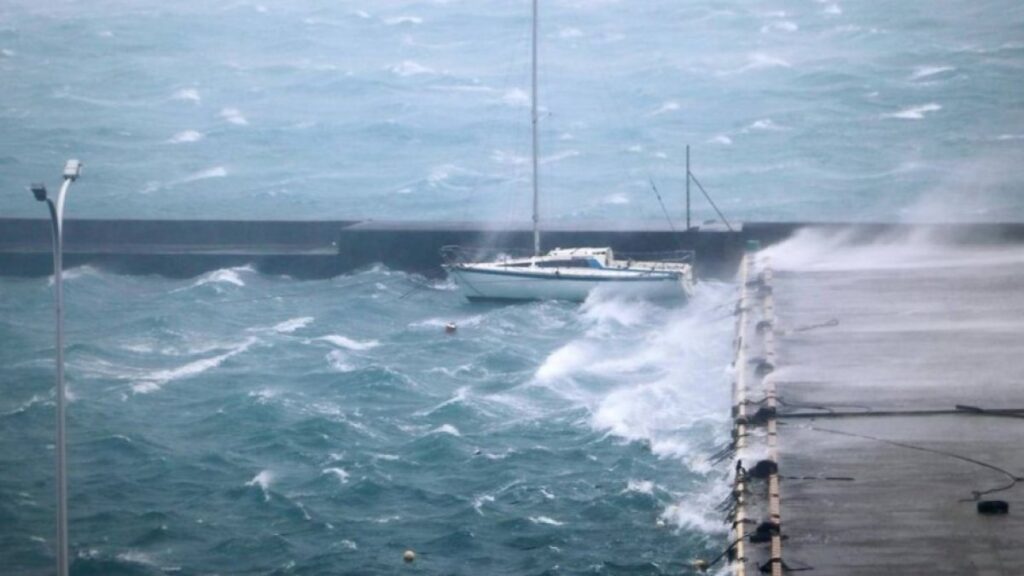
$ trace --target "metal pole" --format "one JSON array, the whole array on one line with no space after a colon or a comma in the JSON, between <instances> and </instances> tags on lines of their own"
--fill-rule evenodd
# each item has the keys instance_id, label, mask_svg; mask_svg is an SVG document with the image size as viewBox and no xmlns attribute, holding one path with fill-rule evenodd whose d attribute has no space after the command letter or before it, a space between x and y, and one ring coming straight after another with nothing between
<instances>
[{"instance_id":1,"label":"metal pole","mask_svg":"<svg viewBox=\"0 0 1024 576\"><path fill-rule=\"evenodd\" d=\"M532 84L531 93L532 154L532 160L533 212L532 217L533 223L533 231L534 257L540 256L539 206L538 159L538 130L537 85L538 33L538 0L533 0L532 7L532 35L531 80Z\"/></svg>"},{"instance_id":2,"label":"metal pole","mask_svg":"<svg viewBox=\"0 0 1024 576\"><path fill-rule=\"evenodd\" d=\"M691 210L690 182L691 178L690 163L690 147L688 144L686 147L686 229L688 232L691 228Z\"/></svg>"},{"instance_id":3,"label":"metal pole","mask_svg":"<svg viewBox=\"0 0 1024 576\"><path fill-rule=\"evenodd\" d=\"M66 447L66 392L64 372L63 298L62 274L63 232L63 216L65 197L73 179L66 178L61 187L55 207L52 201L47 200L51 215L53 230L55 303L56 315L56 395L57 415L56 432L57 517L57 576L67 576L69 571L68 556L67 482Z\"/></svg>"}]
</instances>

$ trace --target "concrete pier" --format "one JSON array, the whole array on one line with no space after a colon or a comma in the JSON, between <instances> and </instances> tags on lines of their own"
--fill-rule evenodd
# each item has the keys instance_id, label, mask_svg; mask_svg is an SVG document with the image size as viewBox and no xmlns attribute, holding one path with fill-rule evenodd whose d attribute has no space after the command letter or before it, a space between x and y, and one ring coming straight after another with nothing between
<instances>
[{"instance_id":1,"label":"concrete pier","mask_svg":"<svg viewBox=\"0 0 1024 576\"><path fill-rule=\"evenodd\" d=\"M759 254L749 268L763 297L746 296L746 307L770 321L760 339L748 328L742 332L766 358L772 353L769 338L777 341L776 359L757 392L747 385L737 422L750 417L750 407L776 404L777 441L773 450L769 430L739 447L738 459L757 442L777 464L781 572L804 570L830 575L935 574L1012 575L1024 572L1024 453L1020 449L1024 419L1024 243L977 243L914 233L869 239L850 234L842 238L819 231L802 235ZM754 563L763 568L764 552L748 542L737 548L733 574L749 573ZM746 486L746 513L735 520L765 518L764 494ZM1008 503L1008 514L979 514L979 502ZM764 313L769 306L776 313L774 322ZM768 504L768 519L776 513Z\"/></svg>"}]
</instances>

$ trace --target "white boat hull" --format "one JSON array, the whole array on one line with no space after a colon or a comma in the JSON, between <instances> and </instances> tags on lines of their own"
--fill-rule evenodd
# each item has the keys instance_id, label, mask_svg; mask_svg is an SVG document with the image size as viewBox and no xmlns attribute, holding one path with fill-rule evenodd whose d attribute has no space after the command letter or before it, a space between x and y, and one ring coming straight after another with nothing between
<instances>
[{"instance_id":1,"label":"white boat hull","mask_svg":"<svg viewBox=\"0 0 1024 576\"><path fill-rule=\"evenodd\" d=\"M554 276L550 274L531 274L527 272L481 271L458 267L450 267L449 272L464 295L470 300L561 300L579 302L584 301L592 291L599 289L617 294L656 298L684 298L688 296L689 288L682 277L659 275L616 279L602 278L573 278Z\"/></svg>"}]
</instances>

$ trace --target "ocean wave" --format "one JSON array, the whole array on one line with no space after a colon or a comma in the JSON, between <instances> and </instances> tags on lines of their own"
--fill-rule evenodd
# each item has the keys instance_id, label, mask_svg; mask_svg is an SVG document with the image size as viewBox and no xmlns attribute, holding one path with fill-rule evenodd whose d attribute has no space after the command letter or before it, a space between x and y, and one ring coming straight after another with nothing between
<instances>
[{"instance_id":1,"label":"ocean wave","mask_svg":"<svg viewBox=\"0 0 1024 576\"><path fill-rule=\"evenodd\" d=\"M461 437L460 431L454 426L450 424L442 424L442 425L430 431L430 434L442 434L449 435L457 437Z\"/></svg>"},{"instance_id":2,"label":"ocean wave","mask_svg":"<svg viewBox=\"0 0 1024 576\"><path fill-rule=\"evenodd\" d=\"M910 76L910 80L920 80L928 78L948 72L956 71L956 68L952 66L922 66L917 68L916 68Z\"/></svg>"},{"instance_id":3,"label":"ocean wave","mask_svg":"<svg viewBox=\"0 0 1024 576\"><path fill-rule=\"evenodd\" d=\"M216 166L211 168L205 169L188 175L174 182L178 184L190 183L198 181L215 178L222 178L228 176L228 171L226 167L222 166Z\"/></svg>"},{"instance_id":4,"label":"ocean wave","mask_svg":"<svg viewBox=\"0 0 1024 576\"><path fill-rule=\"evenodd\" d=\"M922 105L910 107L894 113L890 113L882 114L882 118L900 119L919 120L924 118L926 114L941 110L942 106L936 103L929 103Z\"/></svg>"},{"instance_id":5,"label":"ocean wave","mask_svg":"<svg viewBox=\"0 0 1024 576\"><path fill-rule=\"evenodd\" d=\"M194 130L186 130L176 134L166 141L169 143L176 144L198 142L204 138L204 133Z\"/></svg>"},{"instance_id":6,"label":"ocean wave","mask_svg":"<svg viewBox=\"0 0 1024 576\"><path fill-rule=\"evenodd\" d=\"M270 501L270 496L269 489L275 477L274 473L268 469L264 469L257 474L249 481L245 483L246 486L255 487L259 488L264 498L264 501Z\"/></svg>"},{"instance_id":7,"label":"ocean wave","mask_svg":"<svg viewBox=\"0 0 1024 576\"><path fill-rule=\"evenodd\" d=\"M325 356L329 366L337 372L346 373L355 371L357 369L355 365L348 362L347 363L348 357L346 353L340 350L333 350Z\"/></svg>"},{"instance_id":8,"label":"ocean wave","mask_svg":"<svg viewBox=\"0 0 1024 576\"><path fill-rule=\"evenodd\" d=\"M177 368L154 371L138 379L132 386L133 393L144 394L156 391L169 382L190 378L218 367L227 360L246 351L258 341L254 338L249 338L232 349L219 355L190 362Z\"/></svg>"},{"instance_id":9,"label":"ocean wave","mask_svg":"<svg viewBox=\"0 0 1024 576\"><path fill-rule=\"evenodd\" d=\"M476 496L473 500L473 508L479 515L484 516L482 509L485 503L493 503L496 499L493 495L487 494L481 494L483 495Z\"/></svg>"},{"instance_id":10,"label":"ocean wave","mask_svg":"<svg viewBox=\"0 0 1024 576\"><path fill-rule=\"evenodd\" d=\"M235 267L220 269L206 273L187 287L174 290L178 291L201 287L206 285L227 284L242 287L246 285L244 281L241 277L242 273L253 273L256 271L250 266Z\"/></svg>"},{"instance_id":11,"label":"ocean wave","mask_svg":"<svg viewBox=\"0 0 1024 576\"><path fill-rule=\"evenodd\" d=\"M243 115L241 111L236 108L230 107L226 107L221 110L220 113L221 118L232 124L240 126L244 126L249 124L247 118Z\"/></svg>"},{"instance_id":12,"label":"ocean wave","mask_svg":"<svg viewBox=\"0 0 1024 576\"><path fill-rule=\"evenodd\" d=\"M62 280L65 282L72 282L80 279L97 277L101 275L101 271L98 269L90 265L82 265L67 269L62 271ZM48 286L54 286L54 278L52 274L48 278Z\"/></svg>"},{"instance_id":13,"label":"ocean wave","mask_svg":"<svg viewBox=\"0 0 1024 576\"><path fill-rule=\"evenodd\" d=\"M306 316L304 317L298 317L287 320L277 324L273 327L273 331L284 334L290 334L307 326L314 321L314 317Z\"/></svg>"},{"instance_id":14,"label":"ocean wave","mask_svg":"<svg viewBox=\"0 0 1024 576\"><path fill-rule=\"evenodd\" d=\"M565 522L559 521L547 516L533 516L529 518L530 522L537 524L541 524L555 526L561 526L565 525Z\"/></svg>"},{"instance_id":15,"label":"ocean wave","mask_svg":"<svg viewBox=\"0 0 1024 576\"><path fill-rule=\"evenodd\" d=\"M186 101L197 103L201 102L201 97L199 91L194 88L188 88L186 89L181 89L176 92L170 97L175 100Z\"/></svg>"},{"instance_id":16,"label":"ocean wave","mask_svg":"<svg viewBox=\"0 0 1024 576\"><path fill-rule=\"evenodd\" d=\"M381 344L376 340L370 340L360 341L336 334L332 334L320 337L314 340L323 341L338 347L354 351L366 351L377 347Z\"/></svg>"},{"instance_id":17,"label":"ocean wave","mask_svg":"<svg viewBox=\"0 0 1024 576\"><path fill-rule=\"evenodd\" d=\"M411 60L405 60L398 64L387 67L387 70L401 77L408 77L420 75L434 74L435 70Z\"/></svg>"},{"instance_id":18,"label":"ocean wave","mask_svg":"<svg viewBox=\"0 0 1024 576\"><path fill-rule=\"evenodd\" d=\"M760 30L761 34L766 34L774 32L783 32L790 33L798 31L799 27L795 22L788 20L780 20L771 22L762 26Z\"/></svg>"},{"instance_id":19,"label":"ocean wave","mask_svg":"<svg viewBox=\"0 0 1024 576\"><path fill-rule=\"evenodd\" d=\"M322 470L322 474L335 476L342 485L348 483L350 475L347 471L339 467L330 467Z\"/></svg>"},{"instance_id":20,"label":"ocean wave","mask_svg":"<svg viewBox=\"0 0 1024 576\"><path fill-rule=\"evenodd\" d=\"M680 104L675 101L667 101L660 106L655 110L649 113L650 116L657 116L676 111L680 110Z\"/></svg>"}]
</instances>

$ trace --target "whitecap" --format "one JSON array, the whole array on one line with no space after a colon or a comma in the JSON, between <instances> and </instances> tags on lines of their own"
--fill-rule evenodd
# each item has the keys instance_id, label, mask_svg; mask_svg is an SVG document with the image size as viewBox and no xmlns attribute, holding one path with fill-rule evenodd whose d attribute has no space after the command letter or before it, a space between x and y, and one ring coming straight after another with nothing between
<instances>
[{"instance_id":1,"label":"whitecap","mask_svg":"<svg viewBox=\"0 0 1024 576\"><path fill-rule=\"evenodd\" d=\"M655 116L664 114L670 112L676 111L680 109L680 104L675 101L666 101L657 109L650 113L650 116Z\"/></svg>"},{"instance_id":2,"label":"whitecap","mask_svg":"<svg viewBox=\"0 0 1024 576\"><path fill-rule=\"evenodd\" d=\"M572 27L566 27L560 29L558 33L559 38L565 39L578 38L582 37L584 34L580 29Z\"/></svg>"},{"instance_id":3,"label":"whitecap","mask_svg":"<svg viewBox=\"0 0 1024 576\"><path fill-rule=\"evenodd\" d=\"M263 388L263 389L251 391L246 395L251 398L256 398L259 403L264 404L269 400L279 395L279 391Z\"/></svg>"},{"instance_id":4,"label":"whitecap","mask_svg":"<svg viewBox=\"0 0 1024 576\"><path fill-rule=\"evenodd\" d=\"M379 342L375 340L357 341L341 335L333 334L317 338L316 340L324 341L336 346L350 350L357 351L365 351L379 346Z\"/></svg>"},{"instance_id":5,"label":"whitecap","mask_svg":"<svg viewBox=\"0 0 1024 576\"><path fill-rule=\"evenodd\" d=\"M494 150L491 155L491 160L497 163L509 166L522 166L527 164L530 160L526 156L503 150Z\"/></svg>"},{"instance_id":6,"label":"whitecap","mask_svg":"<svg viewBox=\"0 0 1024 576\"><path fill-rule=\"evenodd\" d=\"M709 143L722 145L724 146L728 146L733 144L733 140L729 136L725 135L717 135L708 140Z\"/></svg>"},{"instance_id":7,"label":"whitecap","mask_svg":"<svg viewBox=\"0 0 1024 576\"><path fill-rule=\"evenodd\" d=\"M247 118L237 108L227 107L220 110L220 116L226 121L232 124L243 126L248 124Z\"/></svg>"},{"instance_id":8,"label":"whitecap","mask_svg":"<svg viewBox=\"0 0 1024 576\"><path fill-rule=\"evenodd\" d=\"M347 356L342 350L333 350L326 355L326 359L331 368L339 372L347 373L356 370L355 366L347 362Z\"/></svg>"},{"instance_id":9,"label":"whitecap","mask_svg":"<svg viewBox=\"0 0 1024 576\"><path fill-rule=\"evenodd\" d=\"M786 129L786 128L777 124L771 119L767 118L768 119L761 119L754 122L748 126L748 130L765 131L781 131Z\"/></svg>"},{"instance_id":10,"label":"whitecap","mask_svg":"<svg viewBox=\"0 0 1024 576\"><path fill-rule=\"evenodd\" d=\"M156 566L155 561L148 555L139 551L133 551L129 551L120 553L115 557L120 561L130 563L140 564L150 566Z\"/></svg>"},{"instance_id":11,"label":"whitecap","mask_svg":"<svg viewBox=\"0 0 1024 576\"><path fill-rule=\"evenodd\" d=\"M578 150L566 150L541 158L539 162L541 164L548 164L575 157L582 155Z\"/></svg>"},{"instance_id":12,"label":"whitecap","mask_svg":"<svg viewBox=\"0 0 1024 576\"><path fill-rule=\"evenodd\" d=\"M530 97L527 92L520 88L512 88L505 92L502 98L502 102L507 105L515 107L524 107L530 105Z\"/></svg>"},{"instance_id":13,"label":"whitecap","mask_svg":"<svg viewBox=\"0 0 1024 576\"><path fill-rule=\"evenodd\" d=\"M458 429L454 426L450 424L444 424L430 431L431 434L446 434L458 437L461 437L461 434Z\"/></svg>"},{"instance_id":14,"label":"whitecap","mask_svg":"<svg viewBox=\"0 0 1024 576\"><path fill-rule=\"evenodd\" d=\"M651 481L643 480L641 481L629 479L627 483L627 487L622 492L631 492L650 495L654 494L655 484Z\"/></svg>"},{"instance_id":15,"label":"whitecap","mask_svg":"<svg viewBox=\"0 0 1024 576\"><path fill-rule=\"evenodd\" d=\"M485 503L491 502L495 502L495 497L486 493L475 498L473 502L473 508L479 515L483 516L482 508Z\"/></svg>"},{"instance_id":16,"label":"whitecap","mask_svg":"<svg viewBox=\"0 0 1024 576\"><path fill-rule=\"evenodd\" d=\"M834 3L827 5L823 11L824 14L834 16L841 15L842 11L841 7L837 4Z\"/></svg>"},{"instance_id":17,"label":"whitecap","mask_svg":"<svg viewBox=\"0 0 1024 576\"><path fill-rule=\"evenodd\" d=\"M259 487L263 494L265 501L269 501L270 497L269 496L268 490L274 478L274 474L269 470L263 470L246 483L246 486Z\"/></svg>"},{"instance_id":18,"label":"whitecap","mask_svg":"<svg viewBox=\"0 0 1024 576\"><path fill-rule=\"evenodd\" d=\"M434 70L411 60L407 60L398 64L387 67L388 71L400 76L405 77L435 73Z\"/></svg>"},{"instance_id":19,"label":"whitecap","mask_svg":"<svg viewBox=\"0 0 1024 576\"><path fill-rule=\"evenodd\" d=\"M217 166L211 168L196 172L185 177L179 180L178 183L189 183L209 179L226 177L228 173L227 168L223 166Z\"/></svg>"},{"instance_id":20,"label":"whitecap","mask_svg":"<svg viewBox=\"0 0 1024 576\"><path fill-rule=\"evenodd\" d=\"M931 103L907 108L894 113L883 114L881 118L905 119L916 120L923 119L925 114L941 110L942 106L936 103Z\"/></svg>"},{"instance_id":21,"label":"whitecap","mask_svg":"<svg viewBox=\"0 0 1024 576\"><path fill-rule=\"evenodd\" d=\"M786 32L791 33L799 30L799 26L794 22L786 20L772 22L763 26L760 30L764 34L778 31L779 32Z\"/></svg>"},{"instance_id":22,"label":"whitecap","mask_svg":"<svg viewBox=\"0 0 1024 576\"><path fill-rule=\"evenodd\" d=\"M252 268L248 266L238 267L221 269L210 272L203 275L187 288L194 288L210 284L215 284L222 283L242 287L246 285L239 274L242 272L253 272Z\"/></svg>"},{"instance_id":23,"label":"whitecap","mask_svg":"<svg viewBox=\"0 0 1024 576\"><path fill-rule=\"evenodd\" d=\"M348 472L341 468L337 467L330 467L332 468L327 468L322 471L323 474L327 474L334 475L338 479L341 484L347 484L350 476Z\"/></svg>"},{"instance_id":24,"label":"whitecap","mask_svg":"<svg viewBox=\"0 0 1024 576\"><path fill-rule=\"evenodd\" d=\"M947 72L955 71L957 68L950 66L922 66L916 68L909 78L912 80L919 80L927 78Z\"/></svg>"},{"instance_id":25,"label":"whitecap","mask_svg":"<svg viewBox=\"0 0 1024 576\"><path fill-rule=\"evenodd\" d=\"M202 100L198 90L193 88L179 90L172 95L172 99L176 100L187 101L198 103Z\"/></svg>"},{"instance_id":26,"label":"whitecap","mask_svg":"<svg viewBox=\"0 0 1024 576\"><path fill-rule=\"evenodd\" d=\"M565 523L551 518L546 516L535 516L528 519L535 524L542 524L556 526L563 526Z\"/></svg>"},{"instance_id":27,"label":"whitecap","mask_svg":"<svg viewBox=\"0 0 1024 576\"><path fill-rule=\"evenodd\" d=\"M62 270L62 278L64 282L73 281L87 277L95 277L100 275L100 271L97 269L89 265L81 265L73 268ZM52 274L48 278L48 286L54 286L54 278Z\"/></svg>"},{"instance_id":28,"label":"whitecap","mask_svg":"<svg viewBox=\"0 0 1024 576\"><path fill-rule=\"evenodd\" d=\"M603 198L602 201L603 204L614 205L625 205L630 203L630 198L624 193L614 193Z\"/></svg>"},{"instance_id":29,"label":"whitecap","mask_svg":"<svg viewBox=\"0 0 1024 576\"><path fill-rule=\"evenodd\" d=\"M750 71L766 70L776 68L791 68L792 64L788 61L782 58L759 52L748 54L746 63L742 66L732 71L720 72L719 75L728 74L738 74Z\"/></svg>"},{"instance_id":30,"label":"whitecap","mask_svg":"<svg viewBox=\"0 0 1024 576\"><path fill-rule=\"evenodd\" d=\"M140 394L150 393L160 389L164 385L169 382L189 378L195 376L217 367L230 358L246 351L256 342L256 338L250 338L224 353L219 355L194 361L176 368L155 371L141 378L132 385L133 392Z\"/></svg>"},{"instance_id":31,"label":"whitecap","mask_svg":"<svg viewBox=\"0 0 1024 576\"><path fill-rule=\"evenodd\" d=\"M353 540L343 539L338 543L343 547L350 550L357 550L358 548L357 544Z\"/></svg>"},{"instance_id":32,"label":"whitecap","mask_svg":"<svg viewBox=\"0 0 1024 576\"><path fill-rule=\"evenodd\" d=\"M278 333L289 334L307 326L314 321L314 317L297 317L282 322L274 326L273 330Z\"/></svg>"},{"instance_id":33,"label":"whitecap","mask_svg":"<svg viewBox=\"0 0 1024 576\"><path fill-rule=\"evenodd\" d=\"M198 142L204 138L204 133L194 130L186 130L175 134L166 142L174 144Z\"/></svg>"},{"instance_id":34,"label":"whitecap","mask_svg":"<svg viewBox=\"0 0 1024 576\"><path fill-rule=\"evenodd\" d=\"M32 396L32 398L13 410L3 415L8 416L23 413L35 405L45 403L50 403L49 397L37 394Z\"/></svg>"}]
</instances>

